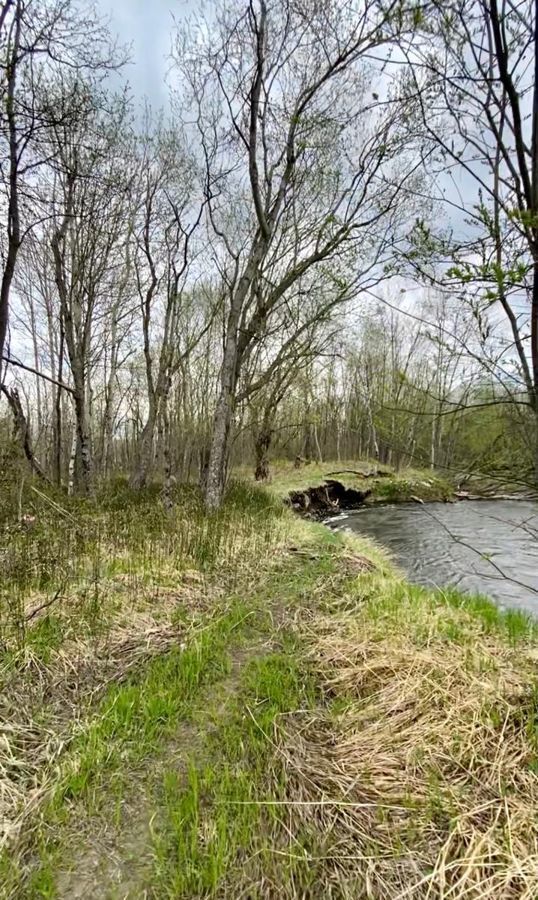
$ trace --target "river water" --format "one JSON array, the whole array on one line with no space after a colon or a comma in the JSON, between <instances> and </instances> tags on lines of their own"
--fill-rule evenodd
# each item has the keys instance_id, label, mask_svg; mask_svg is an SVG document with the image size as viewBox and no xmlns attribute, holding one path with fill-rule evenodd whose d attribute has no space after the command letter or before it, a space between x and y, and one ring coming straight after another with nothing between
<instances>
[{"instance_id":1,"label":"river water","mask_svg":"<svg viewBox=\"0 0 538 900\"><path fill-rule=\"evenodd\" d=\"M503 607L518 607L538 616L538 502L505 500L491 501L482 500L451 503L406 504L391 506L379 506L358 511L334 521L333 527L344 528L373 537L390 550L394 559L413 582L437 587L454 586L463 591L488 595Z\"/></svg>"}]
</instances>

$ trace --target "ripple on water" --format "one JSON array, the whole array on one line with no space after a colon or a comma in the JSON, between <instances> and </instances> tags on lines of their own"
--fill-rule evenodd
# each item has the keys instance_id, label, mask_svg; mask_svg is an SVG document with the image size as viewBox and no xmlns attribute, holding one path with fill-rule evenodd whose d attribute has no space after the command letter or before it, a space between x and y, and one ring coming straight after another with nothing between
<instances>
[{"instance_id":1,"label":"ripple on water","mask_svg":"<svg viewBox=\"0 0 538 900\"><path fill-rule=\"evenodd\" d=\"M441 587L453 585L466 592L487 594L502 605L522 608L538 616L538 502L500 500L496 501L464 501L454 504L434 503L375 507L349 514L345 522L346 529L371 536L390 549L397 562L414 582Z\"/></svg>"}]
</instances>

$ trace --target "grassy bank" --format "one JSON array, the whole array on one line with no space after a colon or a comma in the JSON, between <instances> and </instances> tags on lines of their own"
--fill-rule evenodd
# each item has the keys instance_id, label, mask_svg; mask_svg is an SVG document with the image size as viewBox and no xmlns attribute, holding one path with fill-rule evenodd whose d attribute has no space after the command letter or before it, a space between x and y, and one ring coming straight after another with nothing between
<instances>
[{"instance_id":1,"label":"grassy bank","mask_svg":"<svg viewBox=\"0 0 538 900\"><path fill-rule=\"evenodd\" d=\"M331 461L321 464L314 462L303 464L297 469L291 461L274 461L271 465L271 473L268 488L280 497L286 497L291 490L303 490L323 483L327 477L339 479L346 487L372 491L367 503L386 503L403 502L419 499L425 501L443 501L451 498L454 493L454 488L449 479L429 470L407 468L396 471L389 466L382 465L372 460L350 460L341 462ZM252 470L243 468L236 471L238 476L248 482L253 480Z\"/></svg>"},{"instance_id":2,"label":"grassy bank","mask_svg":"<svg viewBox=\"0 0 538 900\"><path fill-rule=\"evenodd\" d=\"M538 644L535 626L519 612L502 613L486 600L411 587L375 544L296 519L273 494L236 483L218 516L205 517L195 491L179 491L173 509L167 512L156 491L136 498L119 486L114 496L78 503L27 493L25 499L35 520L30 529L6 522L2 639L2 731L0 766L3 833L0 897L218 897L467 898L535 898L538 894ZM302 486L284 471L272 491Z\"/></svg>"}]
</instances>

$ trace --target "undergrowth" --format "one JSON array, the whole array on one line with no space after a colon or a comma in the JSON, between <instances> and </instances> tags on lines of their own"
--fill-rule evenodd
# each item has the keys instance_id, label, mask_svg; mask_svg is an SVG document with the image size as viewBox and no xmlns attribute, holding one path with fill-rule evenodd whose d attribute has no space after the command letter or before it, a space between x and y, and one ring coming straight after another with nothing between
<instances>
[{"instance_id":1,"label":"undergrowth","mask_svg":"<svg viewBox=\"0 0 538 900\"><path fill-rule=\"evenodd\" d=\"M283 513L282 504L269 494L240 483L231 483L222 507L212 515L206 515L199 490L191 485L177 485L171 508L165 507L155 486L136 493L121 481L92 498L67 498L29 484L23 487L22 519L15 508L4 507L0 551L3 576L0 587L0 639L7 647L22 646L27 640L36 609L49 603L55 609L73 601L72 593L90 610L91 618L98 619L107 600L108 578L119 573L149 578L167 573L173 579L191 567L208 574L218 571L233 577L241 567L241 563L263 555L278 535Z\"/></svg>"},{"instance_id":2,"label":"undergrowth","mask_svg":"<svg viewBox=\"0 0 538 900\"><path fill-rule=\"evenodd\" d=\"M18 621L5 606L2 658L3 713L11 728L0 751L4 823L3 897L66 898L79 875L79 826L90 836L97 823L113 819L117 833L130 826L117 811L142 780L148 793L150 831L143 848L150 866L133 868L137 878L123 897L367 898L371 900L534 899L538 894L538 689L536 685L537 625L521 611L502 611L485 598L412 586L393 567L385 552L368 541L295 520L274 494L235 483L218 515L206 516L196 490L178 491L173 509L167 509L154 489L136 498L123 484L106 497L54 505L54 498L35 495L31 528L12 521L5 530L10 589L19 593ZM106 882L84 884L89 896L108 897Z\"/></svg>"}]
</instances>

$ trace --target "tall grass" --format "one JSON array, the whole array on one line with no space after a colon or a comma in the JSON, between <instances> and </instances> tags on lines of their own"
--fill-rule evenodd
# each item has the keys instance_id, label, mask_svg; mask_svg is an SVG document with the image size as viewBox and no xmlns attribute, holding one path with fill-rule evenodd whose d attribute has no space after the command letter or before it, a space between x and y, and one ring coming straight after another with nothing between
<instances>
[{"instance_id":1,"label":"tall grass","mask_svg":"<svg viewBox=\"0 0 538 900\"><path fill-rule=\"evenodd\" d=\"M187 569L196 569L207 575L218 572L233 580L245 562L264 554L275 539L281 526L283 510L279 501L260 490L243 484L231 483L222 508L210 515L206 514L199 491L192 485L177 485L172 508L165 507L157 488L151 487L140 493L133 492L121 481L91 499L66 498L29 484L14 493L2 511L0 606L0 639L4 648L20 647L26 643L38 609L54 609L63 603L78 603L82 612L97 621L112 576L124 574L136 593L139 581L168 573L171 579Z\"/></svg>"},{"instance_id":2,"label":"tall grass","mask_svg":"<svg viewBox=\"0 0 538 900\"><path fill-rule=\"evenodd\" d=\"M290 524L281 502L258 488L231 483L221 509L208 516L199 493L193 486L177 486L171 507L155 486L136 494L120 481L90 499L68 498L23 482L2 509L0 603L0 729L0 885L3 865L16 845L18 860L40 819L34 812L58 780L59 763L84 723L91 723L97 709L106 704L92 732L94 742L73 772L69 788L73 794L103 770L102 759L110 758L112 737L106 730L109 724L126 734L125 746L145 753L165 722L176 722L188 699L190 671L212 670L219 660L215 639L207 646L210 634L224 635L224 623L242 594L238 585L247 585L271 557ZM138 720L128 718L136 706L148 728L140 732ZM137 685L139 678L151 688L144 693ZM157 673L155 682L150 684L144 673ZM185 677L174 674L175 659ZM18 885L18 876L8 864L10 876ZM136 731L136 741L127 729L130 724ZM114 701L109 711L107 697Z\"/></svg>"}]
</instances>

